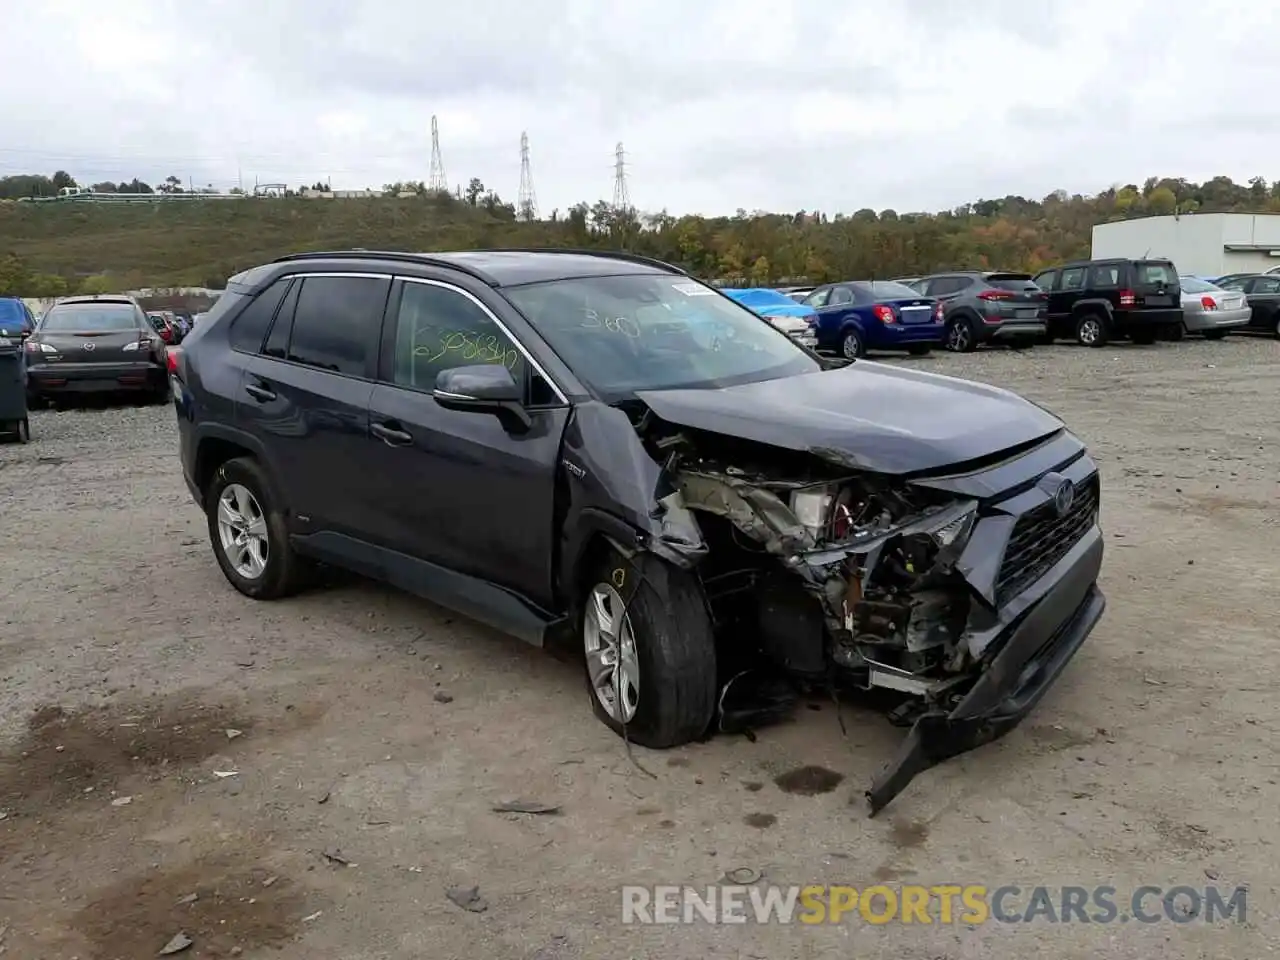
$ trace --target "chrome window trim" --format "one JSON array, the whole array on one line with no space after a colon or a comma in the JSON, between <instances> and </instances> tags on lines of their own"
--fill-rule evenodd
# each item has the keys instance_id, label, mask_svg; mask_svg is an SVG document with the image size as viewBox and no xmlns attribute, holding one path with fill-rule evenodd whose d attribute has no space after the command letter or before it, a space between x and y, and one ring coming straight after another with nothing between
<instances>
[{"instance_id":1,"label":"chrome window trim","mask_svg":"<svg viewBox=\"0 0 1280 960\"><path fill-rule=\"evenodd\" d=\"M482 310L506 336L535 371L552 389L560 404L568 405L567 397L561 388L518 338L511 331L478 297L466 290L453 284L438 280L396 275L396 278L404 282L439 287L460 294ZM303 276L311 276L316 274L303 274ZM398 315L395 320L398 325Z\"/></svg>"}]
</instances>

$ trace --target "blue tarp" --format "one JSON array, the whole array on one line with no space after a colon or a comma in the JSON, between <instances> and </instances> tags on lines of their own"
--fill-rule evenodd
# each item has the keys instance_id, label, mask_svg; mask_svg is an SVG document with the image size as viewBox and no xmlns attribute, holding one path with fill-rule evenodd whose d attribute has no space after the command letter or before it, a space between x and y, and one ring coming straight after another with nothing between
<instances>
[{"instance_id":1,"label":"blue tarp","mask_svg":"<svg viewBox=\"0 0 1280 960\"><path fill-rule=\"evenodd\" d=\"M799 303L779 291L768 288L748 288L744 289L722 289L724 294L763 316L785 316L807 318L814 317L817 313L812 307Z\"/></svg>"}]
</instances>

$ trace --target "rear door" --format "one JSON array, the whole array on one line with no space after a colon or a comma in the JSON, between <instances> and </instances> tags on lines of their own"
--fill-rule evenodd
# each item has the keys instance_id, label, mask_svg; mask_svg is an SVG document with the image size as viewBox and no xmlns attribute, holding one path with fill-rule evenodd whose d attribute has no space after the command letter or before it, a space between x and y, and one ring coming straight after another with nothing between
<instances>
[{"instance_id":1,"label":"rear door","mask_svg":"<svg viewBox=\"0 0 1280 960\"><path fill-rule=\"evenodd\" d=\"M274 319L261 354L247 358L237 405L238 420L273 454L277 478L299 533L330 532L360 541L365 536L373 517L368 468L362 458L368 453L368 402L373 390L381 322L391 284L389 275L355 273L299 275L289 290Z\"/></svg>"},{"instance_id":2,"label":"rear door","mask_svg":"<svg viewBox=\"0 0 1280 960\"><path fill-rule=\"evenodd\" d=\"M1036 283L1028 273L991 273L984 278L986 284L998 298L1002 316L1015 320L1034 320L1040 318L1047 309L1047 295Z\"/></svg>"},{"instance_id":3,"label":"rear door","mask_svg":"<svg viewBox=\"0 0 1280 960\"><path fill-rule=\"evenodd\" d=\"M1145 260L1133 262L1130 267L1132 274L1130 280L1137 304L1142 307L1151 308L1164 308L1181 307L1180 279L1173 264L1168 261Z\"/></svg>"}]
</instances>

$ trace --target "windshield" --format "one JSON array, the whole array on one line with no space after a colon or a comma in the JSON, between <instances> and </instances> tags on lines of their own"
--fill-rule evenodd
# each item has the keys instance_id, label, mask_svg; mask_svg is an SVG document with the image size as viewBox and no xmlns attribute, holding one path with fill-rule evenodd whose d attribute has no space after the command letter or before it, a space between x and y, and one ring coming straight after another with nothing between
<instances>
[{"instance_id":1,"label":"windshield","mask_svg":"<svg viewBox=\"0 0 1280 960\"><path fill-rule=\"evenodd\" d=\"M1182 292L1197 293L1205 293L1220 290L1216 285L1194 277L1183 277L1179 279Z\"/></svg>"},{"instance_id":2,"label":"windshield","mask_svg":"<svg viewBox=\"0 0 1280 960\"><path fill-rule=\"evenodd\" d=\"M919 292L901 282L891 281L871 281L854 284L878 300L896 299L917 299L921 296Z\"/></svg>"},{"instance_id":3,"label":"windshield","mask_svg":"<svg viewBox=\"0 0 1280 960\"><path fill-rule=\"evenodd\" d=\"M132 305L119 303L85 303L55 306L46 315L41 325L41 332L111 332L137 329L137 319Z\"/></svg>"},{"instance_id":4,"label":"windshield","mask_svg":"<svg viewBox=\"0 0 1280 960\"><path fill-rule=\"evenodd\" d=\"M508 288L503 291L568 366L598 394L612 403L641 390L683 387L715 388L818 371L822 365L768 322L701 283L668 275L636 275L562 280Z\"/></svg>"}]
</instances>

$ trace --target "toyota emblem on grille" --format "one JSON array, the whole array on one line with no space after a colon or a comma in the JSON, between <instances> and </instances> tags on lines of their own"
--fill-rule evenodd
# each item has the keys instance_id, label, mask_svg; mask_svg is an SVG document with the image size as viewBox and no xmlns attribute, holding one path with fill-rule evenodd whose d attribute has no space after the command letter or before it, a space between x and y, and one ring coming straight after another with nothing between
<instances>
[{"instance_id":1,"label":"toyota emblem on grille","mask_svg":"<svg viewBox=\"0 0 1280 960\"><path fill-rule=\"evenodd\" d=\"M91 351L95 349L96 345L91 341L83 343L83 349L87 351Z\"/></svg>"},{"instance_id":2,"label":"toyota emblem on grille","mask_svg":"<svg viewBox=\"0 0 1280 960\"><path fill-rule=\"evenodd\" d=\"M1075 495L1075 485L1070 479L1064 478L1053 495L1053 506L1058 517L1065 517L1070 511L1074 503Z\"/></svg>"}]
</instances>

